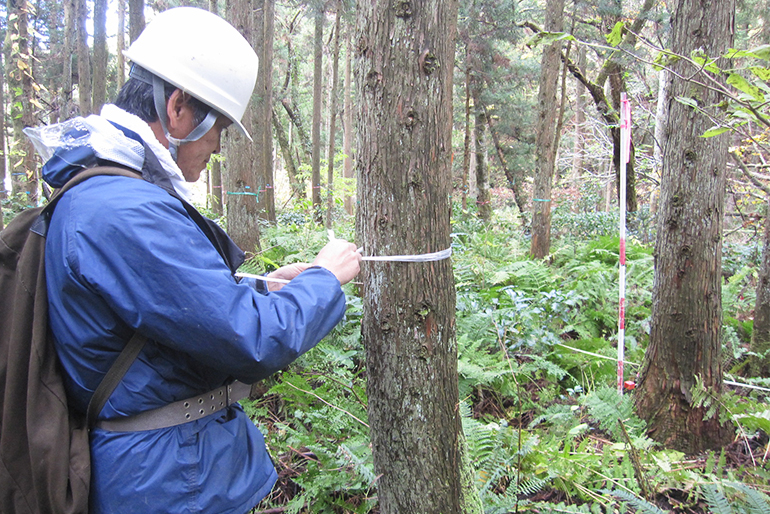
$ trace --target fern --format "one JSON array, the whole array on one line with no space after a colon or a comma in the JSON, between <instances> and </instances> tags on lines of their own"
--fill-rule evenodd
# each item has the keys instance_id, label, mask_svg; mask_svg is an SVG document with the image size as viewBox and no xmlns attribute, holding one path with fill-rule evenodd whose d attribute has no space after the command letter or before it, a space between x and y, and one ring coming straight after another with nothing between
<instances>
[{"instance_id":1,"label":"fern","mask_svg":"<svg viewBox=\"0 0 770 514\"><path fill-rule=\"evenodd\" d=\"M632 494L625 490L602 490L601 492L611 495L636 508L637 514L668 514L655 505L636 495Z\"/></svg>"},{"instance_id":2,"label":"fern","mask_svg":"<svg viewBox=\"0 0 770 514\"><path fill-rule=\"evenodd\" d=\"M719 487L713 484L705 484L700 487L703 497L709 506L713 514L735 514L729 502L724 494Z\"/></svg>"},{"instance_id":3,"label":"fern","mask_svg":"<svg viewBox=\"0 0 770 514\"><path fill-rule=\"evenodd\" d=\"M745 503L750 508L750 512L754 514L770 514L770 497L767 495L742 483L732 483L724 483L741 492L745 497Z\"/></svg>"}]
</instances>

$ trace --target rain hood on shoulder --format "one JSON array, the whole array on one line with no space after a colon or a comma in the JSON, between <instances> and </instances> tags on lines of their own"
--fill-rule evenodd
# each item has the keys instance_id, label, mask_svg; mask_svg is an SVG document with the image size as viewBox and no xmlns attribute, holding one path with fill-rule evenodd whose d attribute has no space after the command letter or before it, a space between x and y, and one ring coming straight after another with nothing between
<instances>
[{"instance_id":1,"label":"rain hood on shoulder","mask_svg":"<svg viewBox=\"0 0 770 514\"><path fill-rule=\"evenodd\" d=\"M190 187L168 150L157 140L149 125L138 117L112 104L105 104L100 115L92 115L85 118L77 117L58 124L24 129L25 134L29 137L45 163L43 167L43 178L52 187L57 188L62 186L71 178L82 169L95 166L104 161L120 164L139 171L144 167L146 148L154 154L177 194L189 202Z\"/></svg>"}]
</instances>

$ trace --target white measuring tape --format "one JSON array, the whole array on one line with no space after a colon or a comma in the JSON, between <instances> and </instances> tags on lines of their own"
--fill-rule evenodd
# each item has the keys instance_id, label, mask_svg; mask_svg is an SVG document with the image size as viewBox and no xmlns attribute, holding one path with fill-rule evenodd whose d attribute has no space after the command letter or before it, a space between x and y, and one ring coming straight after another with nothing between
<instances>
[{"instance_id":1,"label":"white measuring tape","mask_svg":"<svg viewBox=\"0 0 770 514\"><path fill-rule=\"evenodd\" d=\"M449 258L452 253L451 247L441 251L429 253L410 255L376 256L362 256L362 261L397 262L428 262L441 260ZM291 281L284 279L272 278L265 276L239 272L234 275L240 278L251 278L268 282L273 282L287 284ZM331 230L328 231L330 241L335 239L334 232ZM363 254L363 246L357 249L358 253Z\"/></svg>"}]
</instances>

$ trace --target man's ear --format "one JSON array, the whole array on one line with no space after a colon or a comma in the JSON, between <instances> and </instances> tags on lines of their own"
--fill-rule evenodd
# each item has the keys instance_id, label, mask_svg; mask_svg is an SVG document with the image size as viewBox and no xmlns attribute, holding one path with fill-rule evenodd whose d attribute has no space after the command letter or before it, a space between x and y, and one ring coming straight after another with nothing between
<instances>
[{"instance_id":1,"label":"man's ear","mask_svg":"<svg viewBox=\"0 0 770 514\"><path fill-rule=\"evenodd\" d=\"M185 93L177 88L171 95L167 103L167 126L168 130L171 135L180 139L186 137L186 134L179 135L177 132L184 129L185 125L190 121L186 119L191 113L191 109L189 103L189 98Z\"/></svg>"}]
</instances>

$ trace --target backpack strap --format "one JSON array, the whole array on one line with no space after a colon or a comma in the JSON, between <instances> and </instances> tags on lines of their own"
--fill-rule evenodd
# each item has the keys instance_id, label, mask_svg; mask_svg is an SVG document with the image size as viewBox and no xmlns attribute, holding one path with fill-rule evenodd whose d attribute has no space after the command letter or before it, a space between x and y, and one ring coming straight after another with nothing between
<instances>
[{"instance_id":1,"label":"backpack strap","mask_svg":"<svg viewBox=\"0 0 770 514\"><path fill-rule=\"evenodd\" d=\"M88 404L86 420L88 429L93 428L96 424L98 416L111 395L141 351L147 341L147 337L135 332L121 352L104 377L93 394Z\"/></svg>"}]
</instances>

